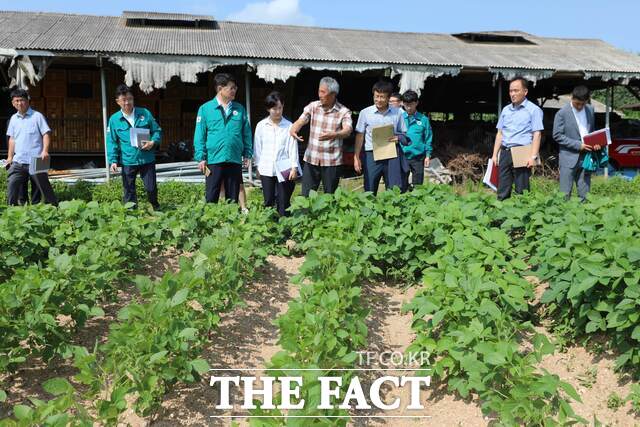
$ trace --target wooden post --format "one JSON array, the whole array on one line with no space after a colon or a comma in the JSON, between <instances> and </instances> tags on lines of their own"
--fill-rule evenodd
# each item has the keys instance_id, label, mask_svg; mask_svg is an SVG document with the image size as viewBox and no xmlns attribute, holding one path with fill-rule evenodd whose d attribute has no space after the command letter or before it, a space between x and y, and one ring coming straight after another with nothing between
<instances>
[{"instance_id":1,"label":"wooden post","mask_svg":"<svg viewBox=\"0 0 640 427\"><path fill-rule=\"evenodd\" d=\"M498 112L497 110L498 118L499 118L503 107L502 106L502 80L499 76L497 80L498 90Z\"/></svg>"},{"instance_id":2,"label":"wooden post","mask_svg":"<svg viewBox=\"0 0 640 427\"><path fill-rule=\"evenodd\" d=\"M105 165L106 181L108 182L110 178L110 167L108 159L107 148L107 106L106 83L105 71L103 63L102 58L103 57L99 57L101 88L102 120L103 118L103 138L105 158Z\"/></svg>"},{"instance_id":3,"label":"wooden post","mask_svg":"<svg viewBox=\"0 0 640 427\"><path fill-rule=\"evenodd\" d=\"M251 108L250 87L251 81L250 74L250 70L248 65L245 72L245 96L246 108L247 116L250 123L251 121ZM248 163L249 182L253 187L253 175L252 171L253 163L251 158Z\"/></svg>"},{"instance_id":4,"label":"wooden post","mask_svg":"<svg viewBox=\"0 0 640 427\"><path fill-rule=\"evenodd\" d=\"M613 86L609 86L607 89L606 103L605 116L605 127L610 128L610 113L612 108L613 98ZM609 173L609 169L607 164L604 169L604 173L605 179L608 179Z\"/></svg>"}]
</instances>

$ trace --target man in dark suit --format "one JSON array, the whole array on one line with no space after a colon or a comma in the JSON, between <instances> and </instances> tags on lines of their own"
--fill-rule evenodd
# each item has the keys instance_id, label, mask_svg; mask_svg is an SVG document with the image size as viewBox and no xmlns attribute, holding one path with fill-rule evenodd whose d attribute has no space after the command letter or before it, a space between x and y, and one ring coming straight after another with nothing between
<instances>
[{"instance_id":1,"label":"man in dark suit","mask_svg":"<svg viewBox=\"0 0 640 427\"><path fill-rule=\"evenodd\" d=\"M559 146L560 190L566 194L567 199L570 198L574 181L576 184L579 197L584 201L590 188L590 172L583 169L582 165L585 153L593 149L600 150L599 146L592 147L585 145L582 141L582 136L594 131L595 125L595 119L593 107L588 103L590 99L590 90L584 86L576 86L572 93L571 102L563 106L555 115L553 130L553 136Z\"/></svg>"}]
</instances>

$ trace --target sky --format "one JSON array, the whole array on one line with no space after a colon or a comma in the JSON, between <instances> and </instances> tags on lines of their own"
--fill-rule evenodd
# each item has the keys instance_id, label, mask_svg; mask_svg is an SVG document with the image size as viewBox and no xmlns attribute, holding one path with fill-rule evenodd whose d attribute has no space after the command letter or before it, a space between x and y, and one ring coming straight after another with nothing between
<instances>
[{"instance_id":1,"label":"sky","mask_svg":"<svg viewBox=\"0 0 640 427\"><path fill-rule=\"evenodd\" d=\"M448 33L496 30L520 30L540 36L571 38L597 38L630 52L640 53L640 0L541 0L526 2L495 0L437 0L354 1L342 0L266 0L262 1L174 0L112 0L95 2L84 0L33 0L22 2L18 9L16 1L0 0L0 10L22 10L118 16L124 10L189 13L210 15L219 20L319 26L324 27L392 31Z\"/></svg>"}]
</instances>

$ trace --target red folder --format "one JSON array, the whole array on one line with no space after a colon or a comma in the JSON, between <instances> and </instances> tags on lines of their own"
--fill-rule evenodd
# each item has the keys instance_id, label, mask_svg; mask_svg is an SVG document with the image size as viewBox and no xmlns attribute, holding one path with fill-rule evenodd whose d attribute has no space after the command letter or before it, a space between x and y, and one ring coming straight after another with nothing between
<instances>
[{"instance_id":1,"label":"red folder","mask_svg":"<svg viewBox=\"0 0 640 427\"><path fill-rule=\"evenodd\" d=\"M586 145L593 147L597 145L601 147L605 147L611 143L611 138L609 128L606 128L599 130L583 136L581 141Z\"/></svg>"},{"instance_id":2,"label":"red folder","mask_svg":"<svg viewBox=\"0 0 640 427\"><path fill-rule=\"evenodd\" d=\"M492 167L490 179L491 184L492 184L497 187L498 186L499 174L499 169L497 165L496 164L492 164L493 167Z\"/></svg>"},{"instance_id":3,"label":"red folder","mask_svg":"<svg viewBox=\"0 0 640 427\"><path fill-rule=\"evenodd\" d=\"M493 163L492 159L488 159L487 168L483 179L483 183L484 183L488 186L495 191L497 191L498 182L499 178L499 169L497 165Z\"/></svg>"}]
</instances>

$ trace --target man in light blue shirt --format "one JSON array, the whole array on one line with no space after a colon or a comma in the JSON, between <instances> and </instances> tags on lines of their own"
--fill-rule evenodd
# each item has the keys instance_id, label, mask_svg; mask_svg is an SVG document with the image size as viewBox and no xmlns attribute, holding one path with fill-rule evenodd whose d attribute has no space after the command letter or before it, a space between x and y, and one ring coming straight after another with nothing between
<instances>
[{"instance_id":1,"label":"man in light blue shirt","mask_svg":"<svg viewBox=\"0 0 640 427\"><path fill-rule=\"evenodd\" d=\"M34 157L39 157L43 160L49 158L50 129L44 117L41 113L30 108L29 103L29 95L25 89L16 89L11 92L11 101L13 106L17 111L10 119L7 130L8 142L8 149L7 164L9 168L7 185L8 199L8 205L18 205L26 203L27 186L30 179L32 184L32 203L38 203L43 195L47 203L57 205L57 200L48 179L47 173L41 173L30 176L29 167Z\"/></svg>"},{"instance_id":2,"label":"man in light blue shirt","mask_svg":"<svg viewBox=\"0 0 640 427\"><path fill-rule=\"evenodd\" d=\"M528 85L526 80L522 78L515 78L510 82L509 91L511 103L503 108L497 126L497 133L495 141L492 160L499 168L497 196L499 200L503 200L511 196L512 186L515 181L515 193L520 194L530 188L529 183L532 168L538 160L541 138L541 132L544 128L543 123L543 112L539 107L526 99L528 91ZM518 146L527 146L531 144L531 156L526 167L514 168L511 148Z\"/></svg>"},{"instance_id":3,"label":"man in light blue shirt","mask_svg":"<svg viewBox=\"0 0 640 427\"><path fill-rule=\"evenodd\" d=\"M406 190L403 185L403 175L408 169L407 161L398 143L406 145L409 141L406 135L407 128L403 115L403 110L389 106L389 101L393 88L393 83L385 81L379 81L372 88L374 103L375 104L360 111L356 128L356 133L354 160L354 168L358 174L364 172L364 189L377 195L377 189L381 178L384 178L385 188L390 189L397 186L402 191ZM374 161L373 151L372 128L389 124L393 126L394 134L388 141L396 143L397 156L394 158ZM361 155L364 144L364 156Z\"/></svg>"}]
</instances>

